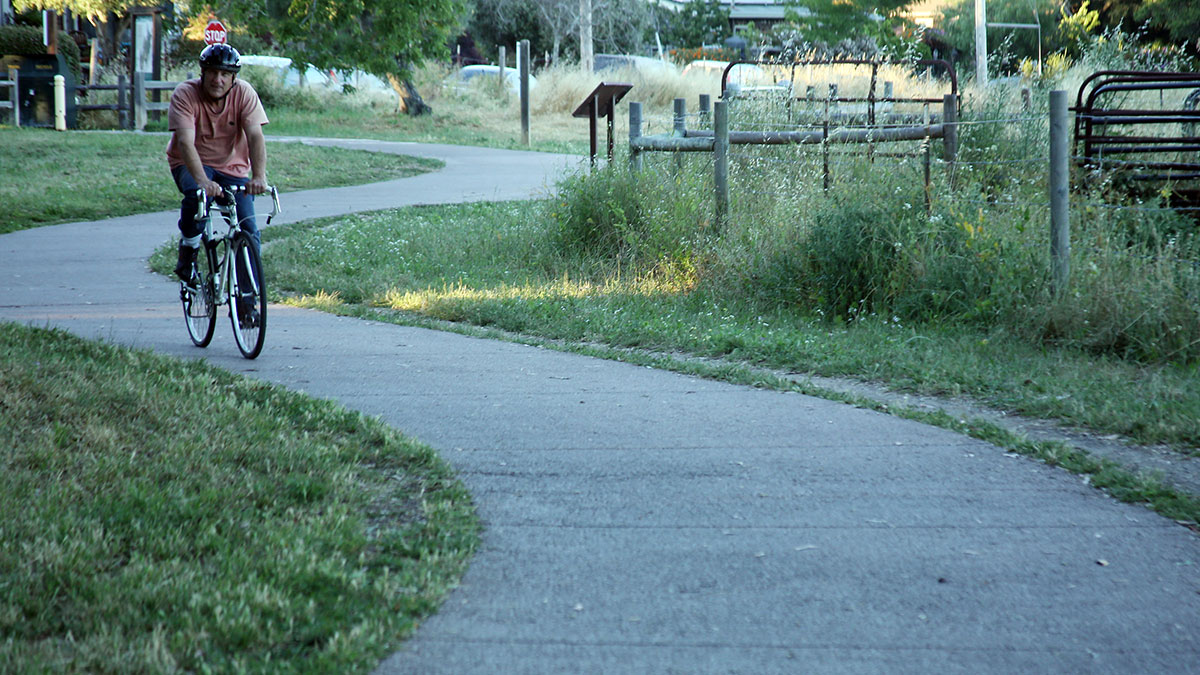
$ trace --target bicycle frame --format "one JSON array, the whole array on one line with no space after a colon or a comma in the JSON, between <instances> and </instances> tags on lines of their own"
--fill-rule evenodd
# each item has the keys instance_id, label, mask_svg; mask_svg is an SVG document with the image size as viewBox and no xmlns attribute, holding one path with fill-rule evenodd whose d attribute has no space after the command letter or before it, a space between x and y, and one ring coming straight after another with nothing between
<instances>
[{"instance_id":1,"label":"bicycle frame","mask_svg":"<svg viewBox=\"0 0 1200 675\"><path fill-rule=\"evenodd\" d=\"M236 197L245 187L223 188L222 196L210 201L202 190L197 190L198 207L195 216L201 226L204 246L204 264L193 266L190 278L181 280L180 295L189 335L196 346L205 348L212 338L218 307L227 305L237 347L247 359L255 359L263 348L267 315L266 293L259 247L239 217ZM277 191L274 187L268 187L274 206L266 218L266 225L281 211Z\"/></svg>"},{"instance_id":2,"label":"bicycle frame","mask_svg":"<svg viewBox=\"0 0 1200 675\"><path fill-rule=\"evenodd\" d=\"M210 201L202 188L197 190L198 207L196 215L196 221L204 221L203 238L206 247L221 249L215 253L216 272L213 281L213 303L217 306L230 304L229 291L232 287L231 277L233 265L229 264L231 245L236 234L243 231L242 222L237 213L236 193L244 191L244 186L235 188L224 188L222 196ZM272 199L272 210L266 217L267 225L281 210L276 187L269 187L269 193ZM217 215L221 216L224 227L219 224L214 224Z\"/></svg>"}]
</instances>

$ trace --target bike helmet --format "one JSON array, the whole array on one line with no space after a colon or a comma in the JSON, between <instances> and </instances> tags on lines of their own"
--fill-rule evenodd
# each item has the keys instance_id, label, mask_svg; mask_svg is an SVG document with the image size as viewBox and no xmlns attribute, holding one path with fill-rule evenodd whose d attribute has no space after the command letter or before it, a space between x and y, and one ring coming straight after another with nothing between
<instances>
[{"instance_id":1,"label":"bike helmet","mask_svg":"<svg viewBox=\"0 0 1200 675\"><path fill-rule=\"evenodd\" d=\"M235 48L226 44L214 44L205 48L200 55L199 62L201 68L206 68L226 71L237 73L240 69L240 54Z\"/></svg>"}]
</instances>

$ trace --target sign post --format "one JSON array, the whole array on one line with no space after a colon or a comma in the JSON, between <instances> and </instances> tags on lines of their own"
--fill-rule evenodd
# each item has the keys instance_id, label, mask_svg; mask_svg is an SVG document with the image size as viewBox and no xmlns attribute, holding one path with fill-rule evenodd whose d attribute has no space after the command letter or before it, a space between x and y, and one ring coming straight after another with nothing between
<instances>
[{"instance_id":1,"label":"sign post","mask_svg":"<svg viewBox=\"0 0 1200 675\"><path fill-rule=\"evenodd\" d=\"M52 55L57 54L58 19L56 13L52 10L43 10L43 43L46 48L46 53Z\"/></svg>"}]
</instances>

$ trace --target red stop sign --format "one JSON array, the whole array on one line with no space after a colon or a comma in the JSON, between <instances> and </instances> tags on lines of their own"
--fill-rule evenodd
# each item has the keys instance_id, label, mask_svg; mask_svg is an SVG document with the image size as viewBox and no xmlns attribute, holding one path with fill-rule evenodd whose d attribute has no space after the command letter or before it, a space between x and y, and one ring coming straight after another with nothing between
<instances>
[{"instance_id":1,"label":"red stop sign","mask_svg":"<svg viewBox=\"0 0 1200 675\"><path fill-rule=\"evenodd\" d=\"M225 27L220 21L212 20L207 25L204 34L204 42L209 45L226 43L227 39L227 32Z\"/></svg>"}]
</instances>

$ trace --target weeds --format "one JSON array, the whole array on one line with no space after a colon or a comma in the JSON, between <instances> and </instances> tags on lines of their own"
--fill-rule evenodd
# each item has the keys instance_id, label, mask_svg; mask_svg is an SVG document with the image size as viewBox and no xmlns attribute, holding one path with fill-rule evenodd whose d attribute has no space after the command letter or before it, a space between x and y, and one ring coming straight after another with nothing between
<instances>
[{"instance_id":1,"label":"weeds","mask_svg":"<svg viewBox=\"0 0 1200 675\"><path fill-rule=\"evenodd\" d=\"M584 260L600 256L621 261L622 274L638 276L680 259L692 262L697 287L714 296L743 299L769 311L790 311L804 317L849 321L864 315L893 316L905 322L965 322L987 331L1002 330L1040 344L1055 344L1144 363L1194 363L1200 359L1200 247L1195 222L1166 208L1158 195L1117 199L1114 185L1078 190L1073 199L1072 285L1061 295L1050 293L1047 190L1048 127L1043 94L1030 109L1013 112L1014 89L997 87L966 99L958 160L934 171L927 193L922 183L920 143L897 146L911 157L872 157L855 148L736 148L732 156L732 217L719 234L708 224L712 200L707 157L645 156L646 171L638 177L620 165L562 182L552 213L556 249ZM778 106L734 100L733 119L769 127Z\"/></svg>"}]
</instances>

